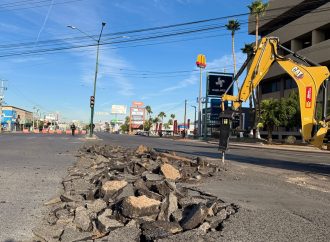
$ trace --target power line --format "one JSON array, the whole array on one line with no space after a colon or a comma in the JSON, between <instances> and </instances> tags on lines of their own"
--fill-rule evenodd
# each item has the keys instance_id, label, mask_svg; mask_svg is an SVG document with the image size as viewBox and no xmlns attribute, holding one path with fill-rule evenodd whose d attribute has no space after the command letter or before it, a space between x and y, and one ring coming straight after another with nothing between
<instances>
[{"instance_id":1,"label":"power line","mask_svg":"<svg viewBox=\"0 0 330 242\"><path fill-rule=\"evenodd\" d=\"M143 42L150 41L161 38L166 38L175 37L181 35L193 34L203 32L208 32L215 31L219 29L224 28L224 25L210 25L206 26L199 26L196 28L191 28L186 30L178 31L173 31L162 34L143 36L135 38L129 39L123 39L116 41L104 42L100 45L114 45L114 46L122 44L127 44L135 42ZM34 50L35 51L24 50L20 52L9 52L0 55L0 57L7 57L21 55L30 55L43 53L50 52L55 52L63 50L84 48L88 47L95 46L95 43L91 44L87 43L88 44L82 44L74 46L67 46L57 47L52 48L52 44L47 50L46 48L42 49ZM159 29L164 28L166 29L170 26L163 26L161 27L157 27L130 31L113 33L112 35L127 33L134 33L148 30L153 29ZM324 11L328 11L330 8L323 8L316 11L319 12ZM182 24L170 25L173 26L181 26L185 23L180 23ZM187 24L199 22L202 21L195 21L193 22L188 22ZM4 46L5 47L10 50L9 45ZM136 47L140 45L130 46L131 47ZM23 48L23 46L19 46L17 47ZM250 23L248 22L242 24ZM56 40L51 40L54 41ZM43 42L46 43L48 42ZM30 44L32 43L27 43Z\"/></svg>"}]
</instances>

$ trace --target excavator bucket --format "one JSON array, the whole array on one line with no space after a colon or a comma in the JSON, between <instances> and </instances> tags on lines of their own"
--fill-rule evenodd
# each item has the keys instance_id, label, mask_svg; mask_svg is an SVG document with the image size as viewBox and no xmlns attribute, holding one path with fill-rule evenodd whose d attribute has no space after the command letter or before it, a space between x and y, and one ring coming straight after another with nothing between
<instances>
[{"instance_id":1,"label":"excavator bucket","mask_svg":"<svg viewBox=\"0 0 330 242\"><path fill-rule=\"evenodd\" d=\"M324 138L327 133L329 129L328 127L323 127L318 130L318 131L312 139L311 144L320 149L322 149L323 143Z\"/></svg>"}]
</instances>

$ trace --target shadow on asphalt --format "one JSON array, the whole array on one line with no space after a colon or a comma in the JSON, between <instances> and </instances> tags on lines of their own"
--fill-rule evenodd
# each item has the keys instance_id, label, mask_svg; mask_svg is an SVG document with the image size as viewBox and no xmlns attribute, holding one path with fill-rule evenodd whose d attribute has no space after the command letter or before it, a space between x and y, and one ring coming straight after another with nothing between
<instances>
[{"instance_id":1,"label":"shadow on asphalt","mask_svg":"<svg viewBox=\"0 0 330 242\"><path fill-rule=\"evenodd\" d=\"M227 154L226 159L237 162L262 166L267 167L277 168L289 170L296 171L311 173L327 176L330 176L330 166L321 164L296 162L290 161L286 161L275 159L251 157L242 155L231 154ZM164 152L168 151L189 156L203 156L211 158L220 158L220 154L212 152L194 151L181 151L165 149L156 149Z\"/></svg>"}]
</instances>

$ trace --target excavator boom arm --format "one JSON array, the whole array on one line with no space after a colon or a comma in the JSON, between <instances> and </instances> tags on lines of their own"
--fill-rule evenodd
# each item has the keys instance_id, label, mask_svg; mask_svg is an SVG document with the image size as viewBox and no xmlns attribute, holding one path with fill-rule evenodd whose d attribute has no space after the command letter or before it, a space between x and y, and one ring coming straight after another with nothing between
<instances>
[{"instance_id":1,"label":"excavator boom arm","mask_svg":"<svg viewBox=\"0 0 330 242\"><path fill-rule=\"evenodd\" d=\"M310 142L318 147L322 146L323 139L329 128L329 123L325 119L325 112L323 115L323 121L321 121L321 127L313 138L312 135L313 127L316 123L314 118L317 98L321 85L329 78L329 71L327 67L323 66L307 66L296 62L291 59L280 56L277 52L280 45L277 37L264 37L261 40L259 45L256 50L249 69L237 96L235 96L224 94L222 97L222 101L233 101L233 109L237 110L243 102L247 101L249 97L267 73L274 62L278 63L284 71L288 73L297 84L299 93L300 108L301 112L302 132L303 139Z\"/></svg>"}]
</instances>

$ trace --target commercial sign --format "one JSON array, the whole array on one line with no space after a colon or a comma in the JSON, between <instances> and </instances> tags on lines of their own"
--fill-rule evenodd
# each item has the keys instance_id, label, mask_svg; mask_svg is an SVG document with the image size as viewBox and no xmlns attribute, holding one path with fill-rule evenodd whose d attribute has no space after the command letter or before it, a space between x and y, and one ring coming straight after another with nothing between
<instances>
[{"instance_id":1,"label":"commercial sign","mask_svg":"<svg viewBox=\"0 0 330 242\"><path fill-rule=\"evenodd\" d=\"M210 96L215 96L219 97L223 95L229 87L233 81L233 74L219 73L214 72L210 72L207 76L207 95ZM228 92L226 94L233 95L233 85Z\"/></svg>"},{"instance_id":2,"label":"commercial sign","mask_svg":"<svg viewBox=\"0 0 330 242\"><path fill-rule=\"evenodd\" d=\"M125 115L127 111L127 109L125 105L112 105L111 108L111 113L114 114L121 114Z\"/></svg>"},{"instance_id":3,"label":"commercial sign","mask_svg":"<svg viewBox=\"0 0 330 242\"><path fill-rule=\"evenodd\" d=\"M137 107L131 107L130 110L130 122L131 128L138 128L142 125L144 124L145 114L145 108Z\"/></svg>"},{"instance_id":4,"label":"commercial sign","mask_svg":"<svg viewBox=\"0 0 330 242\"><path fill-rule=\"evenodd\" d=\"M140 107L144 106L144 103L139 101L133 101L132 103L132 107Z\"/></svg>"},{"instance_id":5,"label":"commercial sign","mask_svg":"<svg viewBox=\"0 0 330 242\"><path fill-rule=\"evenodd\" d=\"M200 53L197 57L196 64L199 68L205 68L206 66L206 59L205 55L201 54Z\"/></svg>"}]
</instances>

